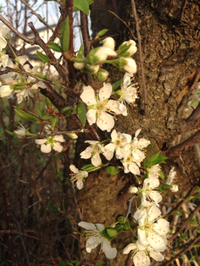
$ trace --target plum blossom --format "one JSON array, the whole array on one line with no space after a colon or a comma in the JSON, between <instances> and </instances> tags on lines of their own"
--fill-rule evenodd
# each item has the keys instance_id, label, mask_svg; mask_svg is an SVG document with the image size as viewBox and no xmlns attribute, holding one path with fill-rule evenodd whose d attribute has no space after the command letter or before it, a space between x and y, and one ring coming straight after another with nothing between
<instances>
[{"instance_id":1,"label":"plum blossom","mask_svg":"<svg viewBox=\"0 0 200 266\"><path fill-rule=\"evenodd\" d=\"M125 52L128 52L130 56L131 56L137 52L136 42L133 40L128 40L130 41L126 41L121 44L125 44L130 45L131 44L130 48Z\"/></svg>"},{"instance_id":2,"label":"plum blossom","mask_svg":"<svg viewBox=\"0 0 200 266\"><path fill-rule=\"evenodd\" d=\"M127 72L131 74L135 74L137 71L137 67L136 63L134 59L127 57L123 57L125 58L120 57L119 59L118 66L120 70Z\"/></svg>"},{"instance_id":3,"label":"plum blossom","mask_svg":"<svg viewBox=\"0 0 200 266\"><path fill-rule=\"evenodd\" d=\"M81 151L80 157L84 159L88 159L91 158L91 161L93 165L97 167L98 166L102 163L100 155L102 152L104 156L105 156L107 160L111 160L113 156L113 153L108 150L106 150L98 141L94 141L90 140L92 141L85 141L85 143L89 143L90 145L90 146L86 148L82 153Z\"/></svg>"},{"instance_id":4,"label":"plum blossom","mask_svg":"<svg viewBox=\"0 0 200 266\"><path fill-rule=\"evenodd\" d=\"M143 184L143 188L141 189L142 195L141 205L145 207L147 207L151 205L152 204L151 201L155 202L157 206L159 202L162 201L162 197L160 193L159 192L154 190L154 189L158 187L160 183L158 179L146 178L148 179L145 179Z\"/></svg>"},{"instance_id":5,"label":"plum blossom","mask_svg":"<svg viewBox=\"0 0 200 266\"><path fill-rule=\"evenodd\" d=\"M164 219L160 218L159 217L161 213L160 209L158 208L154 205L151 206L147 208L139 209L138 208L134 215L134 218L138 221L139 225L138 230L138 239L141 245L145 246L149 245L156 251L157 251L161 252L165 250L167 246L167 240L166 235L168 234L169 230L169 222Z\"/></svg>"},{"instance_id":6,"label":"plum blossom","mask_svg":"<svg viewBox=\"0 0 200 266\"><path fill-rule=\"evenodd\" d=\"M126 144L130 143L132 138L131 135L123 133L118 132L114 129L111 134L111 142L105 146L105 149L109 150L113 153L116 152L116 158L118 159L122 159L124 155L124 153L123 151Z\"/></svg>"},{"instance_id":7,"label":"plum blossom","mask_svg":"<svg viewBox=\"0 0 200 266\"><path fill-rule=\"evenodd\" d=\"M164 257L160 252L154 250L149 246L145 247L142 245L141 245L139 241L136 241L136 243L131 243L124 248L123 253L123 254L127 254L131 251L133 250L133 259L134 265L141 266L149 266L150 264L150 260L147 254L157 261L161 261L165 258Z\"/></svg>"},{"instance_id":8,"label":"plum blossom","mask_svg":"<svg viewBox=\"0 0 200 266\"><path fill-rule=\"evenodd\" d=\"M83 92L80 96L83 102L87 104L89 110L88 111L86 115L89 124L92 125L93 123L97 123L97 126L102 130L107 130L109 133L114 126L114 119L108 112L112 113L119 114L127 115L127 111L125 106L116 101L112 100L108 100L112 92L112 85L109 83L104 83L103 87L100 89L99 94L95 96L95 92L91 86L84 86L83 91Z\"/></svg>"},{"instance_id":9,"label":"plum blossom","mask_svg":"<svg viewBox=\"0 0 200 266\"><path fill-rule=\"evenodd\" d=\"M2 85L1 81L0 83L0 97L3 97L1 98L6 97L7 97L11 95L13 91L10 87L10 85Z\"/></svg>"},{"instance_id":10,"label":"plum blossom","mask_svg":"<svg viewBox=\"0 0 200 266\"><path fill-rule=\"evenodd\" d=\"M159 164L153 166L150 166L152 167L147 169L148 171L148 177L154 179L159 178L160 174L161 168Z\"/></svg>"},{"instance_id":11,"label":"plum blossom","mask_svg":"<svg viewBox=\"0 0 200 266\"><path fill-rule=\"evenodd\" d=\"M104 62L105 61L106 61L108 56L116 57L117 55L117 53L112 49L110 47L102 46L103 47L98 47L93 55L93 56L97 58L96 62L95 63L95 64L99 64Z\"/></svg>"},{"instance_id":12,"label":"plum blossom","mask_svg":"<svg viewBox=\"0 0 200 266\"><path fill-rule=\"evenodd\" d=\"M132 173L136 175L140 175L140 170L138 166L139 163L139 165L140 167L139 160L137 164L136 162L135 164L135 156L132 155L132 150L131 152L129 144L125 146L123 153L124 153L122 161L121 161L124 167L124 172L127 173L131 172Z\"/></svg>"},{"instance_id":13,"label":"plum blossom","mask_svg":"<svg viewBox=\"0 0 200 266\"><path fill-rule=\"evenodd\" d=\"M103 43L103 47L108 47L113 50L115 49L115 41L112 37L108 37L106 38L102 41Z\"/></svg>"},{"instance_id":14,"label":"plum blossom","mask_svg":"<svg viewBox=\"0 0 200 266\"><path fill-rule=\"evenodd\" d=\"M125 73L123 80L123 84L121 90L119 90L118 89L117 94L121 96L120 97L118 101L123 103L126 102L129 104L133 104L138 97L137 94L137 88L136 90L135 84L131 84L131 79L133 76L133 74L127 73Z\"/></svg>"},{"instance_id":15,"label":"plum blossom","mask_svg":"<svg viewBox=\"0 0 200 266\"><path fill-rule=\"evenodd\" d=\"M41 145L41 152L46 153L52 152L51 151L52 147L55 151L61 152L63 150L63 146L59 143L65 141L63 136L61 135L57 135L55 136L49 137L42 139L36 139L35 142L36 144Z\"/></svg>"},{"instance_id":16,"label":"plum blossom","mask_svg":"<svg viewBox=\"0 0 200 266\"><path fill-rule=\"evenodd\" d=\"M26 134L26 130L24 126L20 123L19 124L18 129L14 131L17 135L21 136L25 136Z\"/></svg>"},{"instance_id":17,"label":"plum blossom","mask_svg":"<svg viewBox=\"0 0 200 266\"><path fill-rule=\"evenodd\" d=\"M86 171L82 171L77 169L74 165L70 165L69 169L70 167L70 170L75 174L71 174L72 178L71 176L71 181L74 182L76 182L76 185L79 190L81 190L83 188L84 184L84 179L88 177L88 172Z\"/></svg>"},{"instance_id":18,"label":"plum blossom","mask_svg":"<svg viewBox=\"0 0 200 266\"><path fill-rule=\"evenodd\" d=\"M89 253L91 253L92 249L96 248L100 243L101 245L101 249L105 254L105 255L108 259L112 259L116 257L117 253L117 252L116 248L112 248L109 241L102 235L102 231L104 230L104 225L97 223L98 224L89 223L82 221L78 223L78 227L79 226L85 229L86 229L86 235L88 238L86 242L86 251Z\"/></svg>"},{"instance_id":19,"label":"plum blossom","mask_svg":"<svg viewBox=\"0 0 200 266\"><path fill-rule=\"evenodd\" d=\"M166 184L171 185L172 185L172 188L169 189L173 192L177 192L178 190L178 185L173 184L173 181L176 175L176 171L174 171L174 167L173 166L171 170L170 170L168 178Z\"/></svg>"},{"instance_id":20,"label":"plum blossom","mask_svg":"<svg viewBox=\"0 0 200 266\"><path fill-rule=\"evenodd\" d=\"M2 49L6 47L7 43L7 41L5 39L6 36L10 30L5 24L1 23L0 24L0 51L2 51Z\"/></svg>"}]
</instances>

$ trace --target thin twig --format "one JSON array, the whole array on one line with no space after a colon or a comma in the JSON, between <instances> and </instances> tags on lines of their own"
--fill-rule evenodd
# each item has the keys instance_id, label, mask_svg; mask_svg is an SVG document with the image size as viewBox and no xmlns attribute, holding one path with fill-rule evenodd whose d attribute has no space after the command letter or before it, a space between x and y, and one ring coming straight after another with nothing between
<instances>
[{"instance_id":1,"label":"thin twig","mask_svg":"<svg viewBox=\"0 0 200 266\"><path fill-rule=\"evenodd\" d=\"M33 39L27 38L27 37L23 35L10 24L2 15L0 15L0 19L7 27L11 29L11 31L13 31L16 35L27 43L31 44L32 46L34 43L34 39L32 38Z\"/></svg>"},{"instance_id":2,"label":"thin twig","mask_svg":"<svg viewBox=\"0 0 200 266\"><path fill-rule=\"evenodd\" d=\"M127 217L125 217L127 221L129 214L131 214L131 208L132 202L135 197L135 195L133 195L129 201L129 204L126 216Z\"/></svg>"},{"instance_id":3,"label":"thin twig","mask_svg":"<svg viewBox=\"0 0 200 266\"><path fill-rule=\"evenodd\" d=\"M136 28L138 40L138 45L139 51L140 61L142 76L143 89L144 95L144 114L146 114L147 110L147 95L146 86L144 70L143 61L143 55L141 41L141 37L139 29L139 25L137 13L136 9L135 2L134 0L131 0L133 12L135 19L136 24Z\"/></svg>"},{"instance_id":4,"label":"thin twig","mask_svg":"<svg viewBox=\"0 0 200 266\"><path fill-rule=\"evenodd\" d=\"M32 14L33 14L38 18L41 23L42 23L49 29L53 32L54 32L52 28L44 21L42 17L38 14L30 7L26 1L22 0L19 0L25 4L23 5L25 5L30 9Z\"/></svg>"}]
</instances>

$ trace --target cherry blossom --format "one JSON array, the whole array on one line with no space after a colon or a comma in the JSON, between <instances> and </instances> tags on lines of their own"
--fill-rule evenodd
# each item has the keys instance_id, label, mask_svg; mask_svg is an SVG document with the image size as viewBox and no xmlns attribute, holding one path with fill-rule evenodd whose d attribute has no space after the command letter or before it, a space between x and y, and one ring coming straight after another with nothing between
<instances>
[{"instance_id":1,"label":"cherry blossom","mask_svg":"<svg viewBox=\"0 0 200 266\"><path fill-rule=\"evenodd\" d=\"M128 52L130 56L131 56L137 52L136 42L133 40L128 40L130 41L126 41L121 44L125 44L130 45L131 44L130 48L125 52Z\"/></svg>"},{"instance_id":2,"label":"cherry blossom","mask_svg":"<svg viewBox=\"0 0 200 266\"><path fill-rule=\"evenodd\" d=\"M117 253L117 252L116 248L112 248L109 241L102 235L102 231L104 230L104 225L97 223L98 224L89 223L82 221L78 223L79 226L85 229L86 229L86 235L88 238L86 242L86 251L89 253L91 253L92 249L96 248L100 243L101 245L101 249L105 254L105 255L108 259L112 259L116 257Z\"/></svg>"},{"instance_id":3,"label":"cherry blossom","mask_svg":"<svg viewBox=\"0 0 200 266\"><path fill-rule=\"evenodd\" d=\"M108 113L111 113L127 115L127 111L125 106L116 101L112 100L108 100L112 92L112 85L109 83L104 83L103 87L100 89L99 94L95 97L95 92L91 86L84 86L83 88L83 92L80 96L83 102L87 104L89 110L88 111L86 115L89 124L97 123L97 126L102 130L107 130L109 133L114 126L114 118Z\"/></svg>"},{"instance_id":4,"label":"cherry blossom","mask_svg":"<svg viewBox=\"0 0 200 266\"><path fill-rule=\"evenodd\" d=\"M84 159L88 159L91 158L91 161L93 165L97 167L98 166L102 163L100 155L102 152L104 156L105 156L107 160L111 160L113 156L113 153L108 150L106 150L98 141L94 141L90 140L92 141L85 141L85 143L89 143L90 145L90 146L86 148L82 153L81 151L80 157Z\"/></svg>"},{"instance_id":5,"label":"cherry blossom","mask_svg":"<svg viewBox=\"0 0 200 266\"><path fill-rule=\"evenodd\" d=\"M159 192L154 190L154 189L158 187L160 183L158 179L146 178L148 179L145 179L143 184L143 188L141 189L142 195L141 205L147 207L151 205L151 201L155 202L157 206L159 202L162 201L162 197L160 193Z\"/></svg>"},{"instance_id":6,"label":"cherry blossom","mask_svg":"<svg viewBox=\"0 0 200 266\"><path fill-rule=\"evenodd\" d=\"M25 136L26 134L26 130L24 126L20 123L17 130L13 131L18 135L21 136Z\"/></svg>"},{"instance_id":7,"label":"cherry blossom","mask_svg":"<svg viewBox=\"0 0 200 266\"><path fill-rule=\"evenodd\" d=\"M7 46L7 41L5 39L6 35L8 34L10 30L5 24L1 23L0 24L0 51Z\"/></svg>"},{"instance_id":8,"label":"cherry blossom","mask_svg":"<svg viewBox=\"0 0 200 266\"><path fill-rule=\"evenodd\" d=\"M131 74L135 74L137 71L137 67L136 63L134 59L127 57L123 57L125 58L120 57L119 60L119 61L118 65L120 70L127 72Z\"/></svg>"},{"instance_id":9,"label":"cherry blossom","mask_svg":"<svg viewBox=\"0 0 200 266\"><path fill-rule=\"evenodd\" d=\"M103 47L108 47L113 50L115 49L115 41L112 37L108 37L106 38L101 42L103 43Z\"/></svg>"},{"instance_id":10,"label":"cherry blossom","mask_svg":"<svg viewBox=\"0 0 200 266\"><path fill-rule=\"evenodd\" d=\"M7 97L11 95L13 91L10 87L10 85L2 85L1 81L0 83L0 97L3 97L1 98L6 97Z\"/></svg>"},{"instance_id":11,"label":"cherry blossom","mask_svg":"<svg viewBox=\"0 0 200 266\"><path fill-rule=\"evenodd\" d=\"M59 143L65 141L63 136L61 135L56 135L56 136L44 138L45 139L36 139L35 142L36 144L41 145L41 152L46 153L52 152L51 151L52 147L55 151L61 152L63 150L63 146Z\"/></svg>"},{"instance_id":12,"label":"cherry blossom","mask_svg":"<svg viewBox=\"0 0 200 266\"><path fill-rule=\"evenodd\" d=\"M161 168L159 164L156 165L152 166L150 166L152 167L147 169L148 173L148 177L151 178L156 178L154 179L159 178L160 174Z\"/></svg>"},{"instance_id":13,"label":"cherry blossom","mask_svg":"<svg viewBox=\"0 0 200 266\"><path fill-rule=\"evenodd\" d=\"M71 176L71 181L74 182L76 182L76 185L79 190L81 190L83 188L84 184L84 179L88 177L88 172L86 171L82 171L77 169L74 165L70 165L69 169L70 167L70 170L75 174L71 174L72 178Z\"/></svg>"},{"instance_id":14,"label":"cherry blossom","mask_svg":"<svg viewBox=\"0 0 200 266\"><path fill-rule=\"evenodd\" d=\"M173 184L173 181L176 175L176 171L174 171L174 167L173 166L171 170L170 170L168 178L166 184L171 185L172 185L172 188L169 189L173 192L177 192L178 190L178 185Z\"/></svg>"}]
</instances>

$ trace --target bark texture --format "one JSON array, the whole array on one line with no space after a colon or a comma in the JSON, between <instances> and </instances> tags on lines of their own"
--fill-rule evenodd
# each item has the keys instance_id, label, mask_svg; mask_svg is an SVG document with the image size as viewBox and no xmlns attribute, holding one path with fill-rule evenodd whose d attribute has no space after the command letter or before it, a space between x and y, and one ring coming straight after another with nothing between
<instances>
[{"instance_id":1,"label":"bark texture","mask_svg":"<svg viewBox=\"0 0 200 266\"><path fill-rule=\"evenodd\" d=\"M136 5L142 43L145 76L147 89L147 111L144 115L143 91L141 73L141 67L139 63L139 53L135 53L135 59L138 65L138 72L136 76L136 80L140 87L138 91L140 98L137 103L137 107L130 107L128 117L119 117L117 124L117 131L124 132L133 135L138 128L142 129L140 138L143 136L150 139L152 143L148 149L148 155L154 154L159 151L165 152L170 148L190 137L200 129L199 123L189 123L191 119L186 119L184 112L188 99L195 88L200 77L200 51L199 47L200 35L200 23L199 18L200 8L200 4L198 0L163 0L159 1L155 0L136 0ZM84 220L103 223L107 225L115 222L118 216L126 214L127 207L126 203L128 198L127 189L133 181L131 175L115 176L110 176L100 171L89 176L87 180L83 191L79 192L78 197L79 203L82 209ZM136 37L136 24L131 5L129 1L125 7L124 1L115 1L95 0L92 10L92 27L94 35L100 30L108 25L114 24L110 33L108 34L112 35L114 30L119 29L114 37L117 44L125 40L133 39L130 30L122 23L117 22L112 14L107 11L110 8L126 22ZM191 149L175 157L170 157L167 163L164 167L164 171L167 174L171 167L175 166L178 173L176 182L180 189L178 193L186 191L190 186L189 180L185 172L185 169L196 183L196 178L200 169L197 147L193 146ZM119 236L116 240L116 246L119 252L134 239L129 235L125 235L123 239L123 244ZM110 80L113 81L122 77L117 70L110 68L111 74ZM106 260L104 265L122 265L119 257L113 260ZM199 116L195 116L195 121L198 122ZM137 205L133 203L133 208Z\"/></svg>"}]
</instances>

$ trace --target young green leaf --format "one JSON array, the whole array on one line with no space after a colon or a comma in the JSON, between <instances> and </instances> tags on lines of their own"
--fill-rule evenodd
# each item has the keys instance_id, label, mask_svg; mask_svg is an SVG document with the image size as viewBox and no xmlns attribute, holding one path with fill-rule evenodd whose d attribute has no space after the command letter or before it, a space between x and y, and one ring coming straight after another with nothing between
<instances>
[{"instance_id":1,"label":"young green leaf","mask_svg":"<svg viewBox=\"0 0 200 266\"><path fill-rule=\"evenodd\" d=\"M89 172L92 172L97 170L100 169L103 164L99 165L101 166L95 167L95 166L91 164L88 164L86 165L81 168L81 170Z\"/></svg>"},{"instance_id":2,"label":"young green leaf","mask_svg":"<svg viewBox=\"0 0 200 266\"><path fill-rule=\"evenodd\" d=\"M68 106L64 108L63 108L62 112L67 116L69 116L72 109L73 108Z\"/></svg>"},{"instance_id":3,"label":"young green leaf","mask_svg":"<svg viewBox=\"0 0 200 266\"><path fill-rule=\"evenodd\" d=\"M60 38L62 50L64 52L69 50L70 34L69 18L69 16L67 16L67 17L63 23L61 29L61 38Z\"/></svg>"},{"instance_id":4,"label":"young green leaf","mask_svg":"<svg viewBox=\"0 0 200 266\"><path fill-rule=\"evenodd\" d=\"M6 129L4 130L10 135L14 137L16 137L18 135L14 132L12 132Z\"/></svg>"},{"instance_id":5,"label":"young green leaf","mask_svg":"<svg viewBox=\"0 0 200 266\"><path fill-rule=\"evenodd\" d=\"M147 166L151 166L162 163L163 162L167 159L168 159L168 157L160 155L160 152L158 152L158 153L150 157L144 161L144 167L146 168Z\"/></svg>"},{"instance_id":6,"label":"young green leaf","mask_svg":"<svg viewBox=\"0 0 200 266\"><path fill-rule=\"evenodd\" d=\"M62 48L56 43L52 43L54 42L48 44L49 48L57 52L61 52L62 54Z\"/></svg>"},{"instance_id":7,"label":"young green leaf","mask_svg":"<svg viewBox=\"0 0 200 266\"><path fill-rule=\"evenodd\" d=\"M108 174L115 175L119 173L120 171L120 170L113 166L110 166L105 169Z\"/></svg>"},{"instance_id":8,"label":"young green leaf","mask_svg":"<svg viewBox=\"0 0 200 266\"><path fill-rule=\"evenodd\" d=\"M38 51L37 52L38 57L44 62L42 63L46 63L51 61L50 60L47 56L42 53Z\"/></svg>"},{"instance_id":9,"label":"young green leaf","mask_svg":"<svg viewBox=\"0 0 200 266\"><path fill-rule=\"evenodd\" d=\"M85 126L86 122L86 108L84 104L83 103L82 101L81 103L80 103L77 105L78 113L79 118L83 126Z\"/></svg>"},{"instance_id":10,"label":"young green leaf","mask_svg":"<svg viewBox=\"0 0 200 266\"><path fill-rule=\"evenodd\" d=\"M103 36L108 30L109 32L109 29L104 29L100 31L99 31L96 36L99 37Z\"/></svg>"},{"instance_id":11,"label":"young green leaf","mask_svg":"<svg viewBox=\"0 0 200 266\"><path fill-rule=\"evenodd\" d=\"M58 118L54 117L51 122L51 126L53 130L54 129L57 121L57 119Z\"/></svg>"},{"instance_id":12,"label":"young green leaf","mask_svg":"<svg viewBox=\"0 0 200 266\"><path fill-rule=\"evenodd\" d=\"M109 235L111 237L115 237L117 234L118 233L117 230L113 229L115 228L110 227L105 229L107 229L108 236Z\"/></svg>"},{"instance_id":13,"label":"young green leaf","mask_svg":"<svg viewBox=\"0 0 200 266\"><path fill-rule=\"evenodd\" d=\"M30 114L20 109L15 108L15 111L19 117L25 120L36 122L41 120L32 114Z\"/></svg>"},{"instance_id":14,"label":"young green leaf","mask_svg":"<svg viewBox=\"0 0 200 266\"><path fill-rule=\"evenodd\" d=\"M88 16L89 14L89 4L87 0L73 0L73 4L74 6L73 11L75 12L79 10L80 10L87 14Z\"/></svg>"},{"instance_id":15,"label":"young green leaf","mask_svg":"<svg viewBox=\"0 0 200 266\"><path fill-rule=\"evenodd\" d=\"M112 90L114 90L118 88L123 82L123 78L119 80L112 85Z\"/></svg>"}]
</instances>

